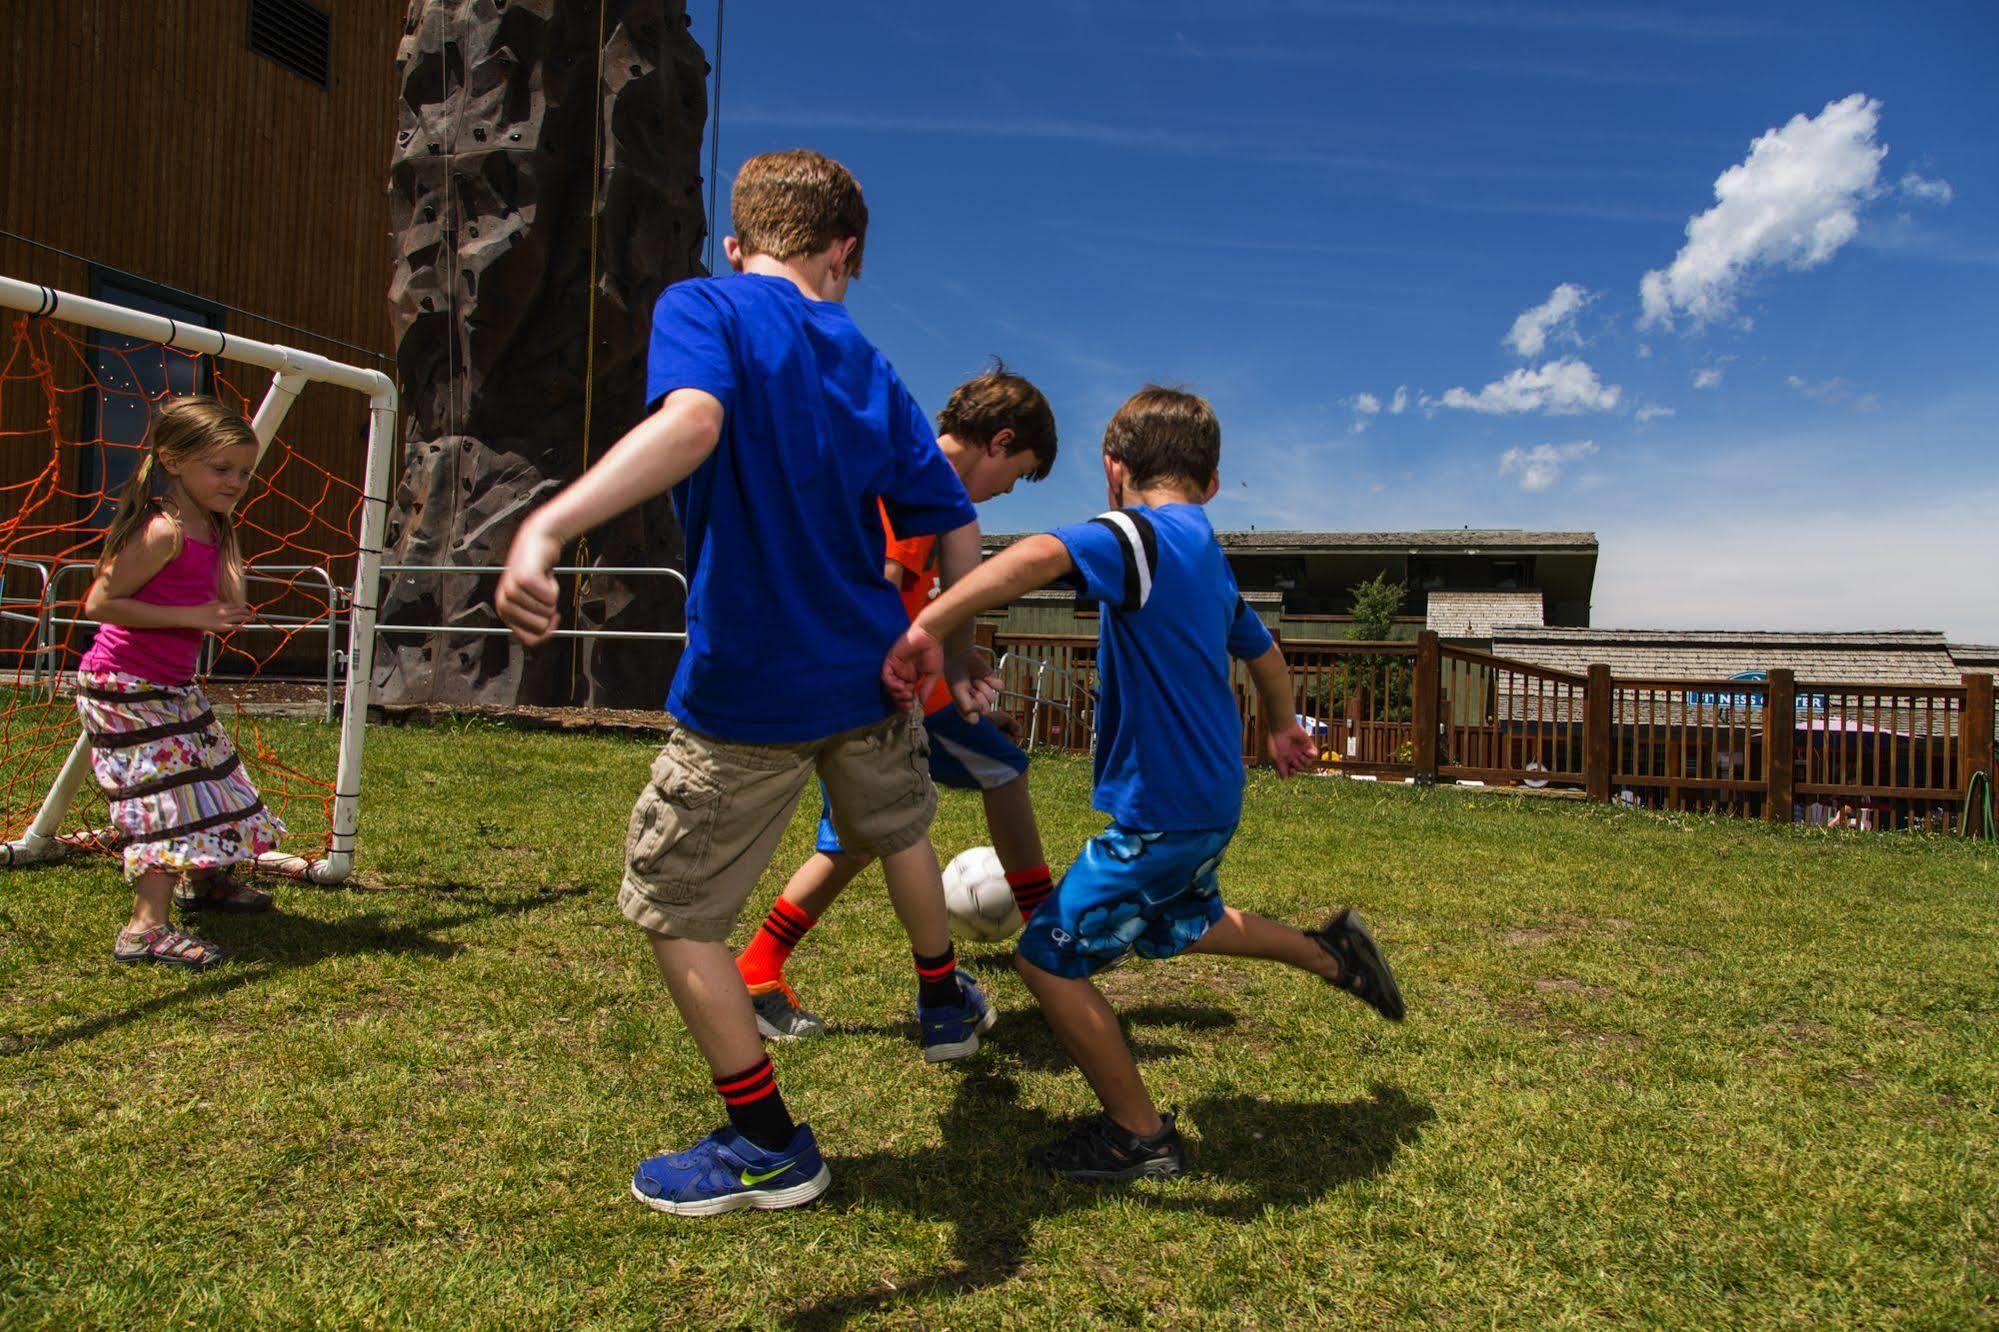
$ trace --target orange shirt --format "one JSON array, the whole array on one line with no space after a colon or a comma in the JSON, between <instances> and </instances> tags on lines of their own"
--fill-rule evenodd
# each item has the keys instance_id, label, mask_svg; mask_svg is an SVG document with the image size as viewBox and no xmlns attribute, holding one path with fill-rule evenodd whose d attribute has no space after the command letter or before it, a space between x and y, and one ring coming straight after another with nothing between
<instances>
[{"instance_id":1,"label":"orange shirt","mask_svg":"<svg viewBox=\"0 0 1999 1332\"><path fill-rule=\"evenodd\" d=\"M886 546L886 558L899 564L903 571L899 587L906 611L912 621L941 590L935 536L918 536L905 540L897 539L884 505L880 507ZM923 700L923 713L927 716L953 703L948 686L940 678Z\"/></svg>"}]
</instances>

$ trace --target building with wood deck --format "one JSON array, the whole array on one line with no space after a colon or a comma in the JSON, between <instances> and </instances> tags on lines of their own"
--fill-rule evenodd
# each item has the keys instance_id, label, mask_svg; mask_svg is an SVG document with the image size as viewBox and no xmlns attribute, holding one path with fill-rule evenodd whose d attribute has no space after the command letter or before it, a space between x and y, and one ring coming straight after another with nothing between
<instances>
[{"instance_id":1,"label":"building with wood deck","mask_svg":"<svg viewBox=\"0 0 1999 1332\"><path fill-rule=\"evenodd\" d=\"M1321 641L1348 637L1354 586L1382 575L1408 589L1395 637L1412 639L1426 626L1451 639L1486 640L1497 623L1580 627L1589 625L1599 542L1593 533L1454 529L1395 532L1250 531L1217 533L1246 600L1285 640ZM1094 634L1096 613L1062 592L1026 596L992 621L1007 633ZM988 554L1020 539L1019 535L989 534L985 540Z\"/></svg>"}]
</instances>

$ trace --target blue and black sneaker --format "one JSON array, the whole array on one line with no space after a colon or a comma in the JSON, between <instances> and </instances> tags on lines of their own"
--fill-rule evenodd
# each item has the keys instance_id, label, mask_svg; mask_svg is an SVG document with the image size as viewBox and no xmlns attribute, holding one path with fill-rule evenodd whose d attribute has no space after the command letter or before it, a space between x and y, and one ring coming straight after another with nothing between
<instances>
[{"instance_id":1,"label":"blue and black sneaker","mask_svg":"<svg viewBox=\"0 0 1999 1332\"><path fill-rule=\"evenodd\" d=\"M961 970L955 973L961 997L960 1004L945 1006L919 1006L920 1041L926 1062L942 1062L970 1056L979 1050L981 1034L990 1031L997 1021L997 1015L980 986Z\"/></svg>"},{"instance_id":2,"label":"blue and black sneaker","mask_svg":"<svg viewBox=\"0 0 1999 1332\"><path fill-rule=\"evenodd\" d=\"M767 1151L725 1124L689 1150L649 1158L637 1166L631 1188L633 1196L655 1210L683 1216L711 1216L745 1208L778 1209L799 1206L818 1198L830 1185L830 1172L824 1164L810 1127L800 1123L783 1151Z\"/></svg>"}]
</instances>

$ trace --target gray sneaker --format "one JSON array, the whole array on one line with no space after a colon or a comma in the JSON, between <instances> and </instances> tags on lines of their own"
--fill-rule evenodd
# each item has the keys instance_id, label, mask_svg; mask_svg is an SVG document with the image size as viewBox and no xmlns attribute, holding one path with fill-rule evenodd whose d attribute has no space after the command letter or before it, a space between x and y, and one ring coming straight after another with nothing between
<instances>
[{"instance_id":1,"label":"gray sneaker","mask_svg":"<svg viewBox=\"0 0 1999 1332\"><path fill-rule=\"evenodd\" d=\"M802 1008L793 992L780 980L752 991L751 996L758 1029L766 1039L786 1041L808 1038L824 1034L826 1024L814 1014Z\"/></svg>"}]
</instances>

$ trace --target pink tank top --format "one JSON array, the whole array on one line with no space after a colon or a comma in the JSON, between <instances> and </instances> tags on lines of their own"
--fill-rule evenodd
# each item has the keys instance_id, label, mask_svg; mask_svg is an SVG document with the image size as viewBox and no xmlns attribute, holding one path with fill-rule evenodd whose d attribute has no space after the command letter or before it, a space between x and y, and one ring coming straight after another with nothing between
<instances>
[{"instance_id":1,"label":"pink tank top","mask_svg":"<svg viewBox=\"0 0 1999 1332\"><path fill-rule=\"evenodd\" d=\"M162 685L185 685L193 680L204 631L190 628L130 628L107 624L99 627L93 644L81 660L79 669L122 673ZM201 606L216 599L219 585L219 546L202 542L191 536L184 536L180 551L150 580L132 595L133 600L164 607Z\"/></svg>"}]
</instances>

